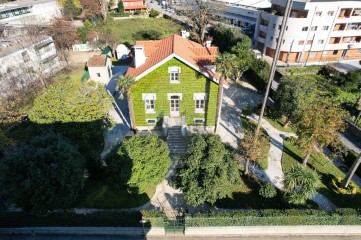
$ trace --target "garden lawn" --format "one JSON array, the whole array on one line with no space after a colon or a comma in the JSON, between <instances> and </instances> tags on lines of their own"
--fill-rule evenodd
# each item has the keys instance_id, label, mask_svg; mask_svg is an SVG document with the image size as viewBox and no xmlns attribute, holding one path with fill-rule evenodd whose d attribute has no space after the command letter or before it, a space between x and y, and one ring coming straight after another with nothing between
<instances>
[{"instance_id":1,"label":"garden lawn","mask_svg":"<svg viewBox=\"0 0 361 240\"><path fill-rule=\"evenodd\" d=\"M140 206L148 202L155 192L155 186L150 188L144 193L130 193L125 187L123 188L109 183L105 178L94 177L87 179L85 186L77 201L75 202L74 207L79 208L89 208L108 209L131 208Z\"/></svg>"},{"instance_id":2,"label":"garden lawn","mask_svg":"<svg viewBox=\"0 0 361 240\"><path fill-rule=\"evenodd\" d=\"M169 20L162 18L147 18L143 19L139 18L140 19L128 19L113 21L115 20L109 20L102 24L98 27L97 31L101 32L101 30L105 28L110 30L115 33L116 36L119 36L119 42L131 45L135 43L134 35L138 33L138 34L144 31L154 31L159 33L160 39L171 35L175 33L180 33L182 26L179 25Z\"/></svg>"},{"instance_id":3,"label":"garden lawn","mask_svg":"<svg viewBox=\"0 0 361 240\"><path fill-rule=\"evenodd\" d=\"M263 197L259 195L260 184L255 180L246 176L242 176L242 183L237 187L233 193L232 198L227 198L217 201L216 206L221 208L238 209L240 208L245 209L283 209L292 208L296 207L288 204L284 199L281 191L277 190L277 194L274 198L268 199ZM317 208L317 204L316 204L311 201L304 206L299 206L305 208Z\"/></svg>"},{"instance_id":4,"label":"garden lawn","mask_svg":"<svg viewBox=\"0 0 361 240\"><path fill-rule=\"evenodd\" d=\"M313 153L308 162L309 167L316 170L321 176L322 183L318 191L325 196L337 206L345 208L359 208L361 200L361 193L359 187L357 190L358 193L354 196L346 196L335 193L330 186L331 179L335 176L344 178L345 174L340 170L331 162L327 159L321 154ZM294 165L302 162L302 155L300 150L289 140L284 140L284 150L282 158L282 166L284 173L288 170Z\"/></svg>"},{"instance_id":5,"label":"garden lawn","mask_svg":"<svg viewBox=\"0 0 361 240\"><path fill-rule=\"evenodd\" d=\"M280 119L277 119L267 116L264 115L263 118L269 122L273 127L280 131L286 132L293 133L296 131L289 126L285 128L286 127L282 127L284 126L284 122Z\"/></svg>"}]
</instances>

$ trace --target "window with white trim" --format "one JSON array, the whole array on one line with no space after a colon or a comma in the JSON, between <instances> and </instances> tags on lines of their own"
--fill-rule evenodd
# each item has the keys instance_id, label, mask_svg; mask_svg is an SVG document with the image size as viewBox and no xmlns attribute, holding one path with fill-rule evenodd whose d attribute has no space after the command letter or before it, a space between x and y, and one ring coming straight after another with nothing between
<instances>
[{"instance_id":1,"label":"window with white trim","mask_svg":"<svg viewBox=\"0 0 361 240\"><path fill-rule=\"evenodd\" d=\"M156 94L152 93L144 93L146 94L142 94L142 98L145 102L145 112L148 113L155 113L155 106Z\"/></svg>"},{"instance_id":2,"label":"window with white trim","mask_svg":"<svg viewBox=\"0 0 361 240\"><path fill-rule=\"evenodd\" d=\"M169 67L168 70L168 72L170 76L170 83L179 83L180 79L180 67Z\"/></svg>"},{"instance_id":3,"label":"window with white trim","mask_svg":"<svg viewBox=\"0 0 361 240\"><path fill-rule=\"evenodd\" d=\"M195 104L195 113L204 113L205 111L205 102L207 98L207 94L205 93L194 93L193 100L194 98Z\"/></svg>"}]
</instances>

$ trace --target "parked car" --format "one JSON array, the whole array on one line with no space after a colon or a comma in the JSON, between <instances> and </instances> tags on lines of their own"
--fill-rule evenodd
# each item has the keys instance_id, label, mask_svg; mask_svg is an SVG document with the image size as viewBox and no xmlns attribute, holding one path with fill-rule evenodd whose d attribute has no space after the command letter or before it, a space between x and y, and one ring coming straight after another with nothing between
<instances>
[{"instance_id":1,"label":"parked car","mask_svg":"<svg viewBox=\"0 0 361 240\"><path fill-rule=\"evenodd\" d=\"M242 31L251 31L252 27L251 29L251 26L248 26L244 25L246 26L241 26Z\"/></svg>"}]
</instances>

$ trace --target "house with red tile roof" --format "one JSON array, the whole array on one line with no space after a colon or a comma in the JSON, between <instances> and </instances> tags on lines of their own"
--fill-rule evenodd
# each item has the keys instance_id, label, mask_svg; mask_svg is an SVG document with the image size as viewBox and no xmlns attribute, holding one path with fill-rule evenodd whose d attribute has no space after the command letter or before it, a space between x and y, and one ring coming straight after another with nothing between
<instances>
[{"instance_id":1,"label":"house with red tile roof","mask_svg":"<svg viewBox=\"0 0 361 240\"><path fill-rule=\"evenodd\" d=\"M183 135L198 130L213 131L215 123L217 97L218 89L218 79L215 70L215 58L218 53L218 48L212 46L208 43L204 46L175 34L161 40L143 41L137 41L131 52L133 59L133 63L126 72L126 76L131 76L135 78L136 82L131 88L128 96L130 99L131 108L134 112L134 116L132 120L132 127L139 129L150 129L157 128L162 129L167 135L167 129L171 127L177 126L181 127Z\"/></svg>"},{"instance_id":2,"label":"house with red tile roof","mask_svg":"<svg viewBox=\"0 0 361 240\"><path fill-rule=\"evenodd\" d=\"M125 12L130 13L137 11L135 10L143 11L147 10L147 7L145 3L145 0L122 0Z\"/></svg>"}]
</instances>

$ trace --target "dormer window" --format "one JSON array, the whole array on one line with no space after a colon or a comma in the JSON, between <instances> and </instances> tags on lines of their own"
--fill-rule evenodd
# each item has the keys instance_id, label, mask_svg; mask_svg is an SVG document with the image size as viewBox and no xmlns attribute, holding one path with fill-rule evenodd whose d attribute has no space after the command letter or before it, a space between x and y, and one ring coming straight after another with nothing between
<instances>
[{"instance_id":1,"label":"dormer window","mask_svg":"<svg viewBox=\"0 0 361 240\"><path fill-rule=\"evenodd\" d=\"M169 67L168 70L168 72L170 76L170 83L179 83L180 81L180 77L179 77L181 70L180 72L180 67Z\"/></svg>"}]
</instances>

